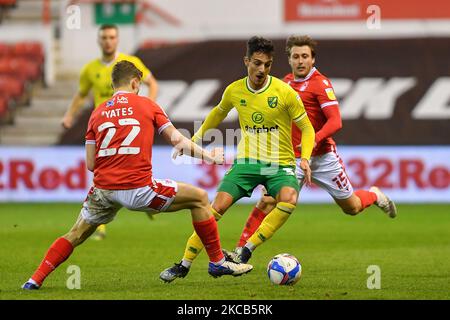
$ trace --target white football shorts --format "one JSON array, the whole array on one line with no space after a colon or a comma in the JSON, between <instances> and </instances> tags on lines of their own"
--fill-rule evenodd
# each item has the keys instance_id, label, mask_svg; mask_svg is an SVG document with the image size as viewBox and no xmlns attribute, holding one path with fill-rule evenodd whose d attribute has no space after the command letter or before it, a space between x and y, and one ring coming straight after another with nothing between
<instances>
[{"instance_id":1,"label":"white football shorts","mask_svg":"<svg viewBox=\"0 0 450 320\"><path fill-rule=\"evenodd\" d=\"M310 160L310 165L313 183L327 191L334 199L348 199L353 193L353 188L348 178L342 161L339 156L334 150L323 155L317 156L312 156ZM300 166L300 159L297 159L297 176L301 190L304 184L304 173Z\"/></svg>"},{"instance_id":2,"label":"white football shorts","mask_svg":"<svg viewBox=\"0 0 450 320\"><path fill-rule=\"evenodd\" d=\"M93 225L106 224L112 221L115 217L118 211L123 207L133 211L156 212L154 213L165 211L171 205L175 198L178 187L175 181L168 179L153 179L153 185L133 189L123 190L111 190L101 189L94 186L90 190L83 204L81 211L81 215L86 222Z\"/></svg>"}]
</instances>

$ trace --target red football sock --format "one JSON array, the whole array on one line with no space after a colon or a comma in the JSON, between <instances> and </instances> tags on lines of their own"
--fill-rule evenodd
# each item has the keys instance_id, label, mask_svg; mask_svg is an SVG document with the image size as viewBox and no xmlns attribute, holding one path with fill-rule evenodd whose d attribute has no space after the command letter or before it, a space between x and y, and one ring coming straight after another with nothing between
<instances>
[{"instance_id":1,"label":"red football sock","mask_svg":"<svg viewBox=\"0 0 450 320\"><path fill-rule=\"evenodd\" d=\"M243 247L246 243L248 239L249 238L250 238L260 225L264 219L266 215L265 212L256 207L254 207L248 218L243 230L239 241L237 245L239 247Z\"/></svg>"},{"instance_id":2,"label":"red football sock","mask_svg":"<svg viewBox=\"0 0 450 320\"><path fill-rule=\"evenodd\" d=\"M375 193L369 191L363 190L358 190L354 192L356 196L360 198L363 209L367 208L368 207L377 201L377 197Z\"/></svg>"},{"instance_id":3,"label":"red football sock","mask_svg":"<svg viewBox=\"0 0 450 320\"><path fill-rule=\"evenodd\" d=\"M194 228L197 234L201 240L209 257L210 261L216 263L225 258L222 252L220 242L216 219L212 216L210 219L198 222L193 222Z\"/></svg>"},{"instance_id":4,"label":"red football sock","mask_svg":"<svg viewBox=\"0 0 450 320\"><path fill-rule=\"evenodd\" d=\"M62 263L70 256L73 250L73 246L66 238L60 237L51 245L44 258L40 265L31 278L39 285L41 285L47 276Z\"/></svg>"}]
</instances>

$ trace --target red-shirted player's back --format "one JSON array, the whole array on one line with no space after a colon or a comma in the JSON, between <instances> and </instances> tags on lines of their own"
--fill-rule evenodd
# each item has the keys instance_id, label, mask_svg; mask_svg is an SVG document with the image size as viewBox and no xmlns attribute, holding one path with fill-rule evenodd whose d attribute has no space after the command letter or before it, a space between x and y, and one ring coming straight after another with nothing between
<instances>
[{"instance_id":1,"label":"red-shirted player's back","mask_svg":"<svg viewBox=\"0 0 450 320\"><path fill-rule=\"evenodd\" d=\"M88 126L86 141L95 140L96 148L96 159L94 173L94 185L100 188L119 190L139 188L151 184L152 174L152 167L151 158L155 131L159 133L171 123L162 108L148 98L125 92L117 92L111 99L103 103L93 111Z\"/></svg>"},{"instance_id":2,"label":"red-shirted player's back","mask_svg":"<svg viewBox=\"0 0 450 320\"><path fill-rule=\"evenodd\" d=\"M284 81L288 83L292 88L296 90L299 94L305 107L308 116L316 132L320 130L326 122L327 120L322 108L333 105L338 105L330 80L319 72L316 68L313 68L309 74L305 78L296 80L292 73L285 76ZM321 155L334 150L335 142L330 136L320 142L313 151L312 155L314 156ZM295 146L299 145L301 141L301 132L295 124L292 125L292 141L294 148L295 156L300 157L301 153Z\"/></svg>"}]
</instances>

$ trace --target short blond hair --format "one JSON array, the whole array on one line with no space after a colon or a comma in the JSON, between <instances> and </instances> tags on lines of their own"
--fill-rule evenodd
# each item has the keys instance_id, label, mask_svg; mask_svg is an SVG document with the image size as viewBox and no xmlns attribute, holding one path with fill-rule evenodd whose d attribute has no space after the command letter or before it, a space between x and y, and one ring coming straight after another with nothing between
<instances>
[{"instance_id":1,"label":"short blond hair","mask_svg":"<svg viewBox=\"0 0 450 320\"><path fill-rule=\"evenodd\" d=\"M137 78L141 80L143 73L131 62L126 60L122 60L115 64L112 73L112 82L114 89L128 84L133 78Z\"/></svg>"}]
</instances>

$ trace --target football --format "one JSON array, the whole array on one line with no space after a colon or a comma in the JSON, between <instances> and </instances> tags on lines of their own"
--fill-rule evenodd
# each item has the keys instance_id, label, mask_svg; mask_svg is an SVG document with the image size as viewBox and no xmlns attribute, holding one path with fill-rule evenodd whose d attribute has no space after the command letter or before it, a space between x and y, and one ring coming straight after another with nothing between
<instances>
[{"instance_id":1,"label":"football","mask_svg":"<svg viewBox=\"0 0 450 320\"><path fill-rule=\"evenodd\" d=\"M269 263L267 269L268 276L270 280L273 284L280 285L293 285L298 282L301 276L302 270L301 265L299 261L296 257L292 255L287 253L282 253L284 254L279 254L272 258Z\"/></svg>"}]
</instances>

